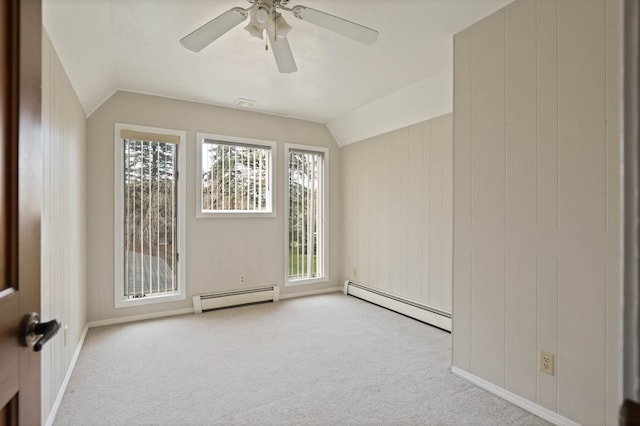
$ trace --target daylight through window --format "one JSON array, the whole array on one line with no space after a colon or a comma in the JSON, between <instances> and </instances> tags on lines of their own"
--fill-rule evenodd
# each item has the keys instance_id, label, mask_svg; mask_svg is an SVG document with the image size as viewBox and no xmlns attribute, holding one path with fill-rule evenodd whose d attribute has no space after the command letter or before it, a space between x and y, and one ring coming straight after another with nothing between
<instances>
[{"instance_id":1,"label":"daylight through window","mask_svg":"<svg viewBox=\"0 0 640 426\"><path fill-rule=\"evenodd\" d=\"M201 146L201 201L200 205L201 213L272 213L271 176L271 164L272 150L271 146L219 141L203 139Z\"/></svg>"},{"instance_id":2,"label":"daylight through window","mask_svg":"<svg viewBox=\"0 0 640 426\"><path fill-rule=\"evenodd\" d=\"M180 179L180 173L184 166L186 148L184 131L155 128L115 123L114 169L114 213L116 218L114 228L115 258L114 301L117 308L181 300L185 299L185 270L180 265L184 263L185 245L185 231L184 210L185 200L184 179Z\"/></svg>"},{"instance_id":3,"label":"daylight through window","mask_svg":"<svg viewBox=\"0 0 640 426\"><path fill-rule=\"evenodd\" d=\"M177 175L176 171L177 147L176 143L159 142L148 140L123 138L124 180L124 298L140 298L154 295L173 294L178 290L176 271L177 253L176 249Z\"/></svg>"},{"instance_id":4,"label":"daylight through window","mask_svg":"<svg viewBox=\"0 0 640 426\"><path fill-rule=\"evenodd\" d=\"M288 155L288 262L288 281L292 283L325 278L325 218L324 199L325 153L311 150L288 148Z\"/></svg>"}]
</instances>

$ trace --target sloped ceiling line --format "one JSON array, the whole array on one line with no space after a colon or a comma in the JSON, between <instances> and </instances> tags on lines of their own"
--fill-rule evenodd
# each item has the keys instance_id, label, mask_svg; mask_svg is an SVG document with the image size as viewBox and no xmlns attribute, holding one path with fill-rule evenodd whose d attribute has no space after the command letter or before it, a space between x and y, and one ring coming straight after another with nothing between
<instances>
[{"instance_id":1,"label":"sloped ceiling line","mask_svg":"<svg viewBox=\"0 0 640 426\"><path fill-rule=\"evenodd\" d=\"M284 115L327 124L338 143L342 145L423 120L452 111L452 36L454 32L469 25L512 1L506 0L401 0L394 1L370 0L364 5L360 0L299 0L303 4L374 28L381 33L374 44L366 46L285 14L293 29L288 36L299 70L291 74L278 74L271 52L264 52L264 41L249 36L240 24L197 54L180 46L179 39L204 23L232 7L245 6L243 0L192 0L188 1L152 0L43 0L43 22L87 115L92 113L117 90L122 90L231 107L237 98L255 99L257 103L253 111Z\"/></svg>"}]
</instances>

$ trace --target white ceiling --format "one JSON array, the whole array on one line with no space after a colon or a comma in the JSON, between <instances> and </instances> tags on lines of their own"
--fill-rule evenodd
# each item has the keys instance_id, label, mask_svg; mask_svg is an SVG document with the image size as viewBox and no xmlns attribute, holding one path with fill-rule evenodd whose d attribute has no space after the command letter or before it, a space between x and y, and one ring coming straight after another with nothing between
<instances>
[{"instance_id":1,"label":"white ceiling","mask_svg":"<svg viewBox=\"0 0 640 426\"><path fill-rule=\"evenodd\" d=\"M378 42L370 46L363 45L297 19L285 11L283 15L293 28L288 37L299 70L292 74L278 74L271 52L265 52L264 41L250 37L241 24L197 54L180 46L179 39L231 7L249 7L247 0L44 0L43 21L87 115L91 114L118 89L232 107L237 97L257 100L253 110L326 123L340 144L345 144L400 125L409 124L451 111L452 35L513 0L294 0L289 5L302 4L379 30Z\"/></svg>"}]
</instances>

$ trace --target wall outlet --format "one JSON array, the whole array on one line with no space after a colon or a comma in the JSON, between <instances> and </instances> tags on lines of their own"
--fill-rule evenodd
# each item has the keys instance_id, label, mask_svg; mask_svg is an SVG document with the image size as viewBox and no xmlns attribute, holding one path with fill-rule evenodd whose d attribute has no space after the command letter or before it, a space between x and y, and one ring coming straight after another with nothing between
<instances>
[{"instance_id":1,"label":"wall outlet","mask_svg":"<svg viewBox=\"0 0 640 426\"><path fill-rule=\"evenodd\" d=\"M240 275L240 280L239 278L240 284L245 284L246 282L246 276L244 275Z\"/></svg>"},{"instance_id":2,"label":"wall outlet","mask_svg":"<svg viewBox=\"0 0 640 426\"><path fill-rule=\"evenodd\" d=\"M540 355L539 360L540 366L539 368L540 372L553 376L554 374L554 355L548 352L540 351Z\"/></svg>"}]
</instances>

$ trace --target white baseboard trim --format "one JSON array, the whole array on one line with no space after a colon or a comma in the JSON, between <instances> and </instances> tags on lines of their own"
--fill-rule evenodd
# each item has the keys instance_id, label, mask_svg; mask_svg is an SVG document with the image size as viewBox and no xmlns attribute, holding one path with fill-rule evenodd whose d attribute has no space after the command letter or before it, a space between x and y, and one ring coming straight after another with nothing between
<instances>
[{"instance_id":1,"label":"white baseboard trim","mask_svg":"<svg viewBox=\"0 0 640 426\"><path fill-rule=\"evenodd\" d=\"M84 343L88 330L88 325L85 325L80 338L73 355L66 373L62 383L59 389L55 400L47 418L44 426L52 426L65 393L71 376L74 369Z\"/></svg>"},{"instance_id":2,"label":"white baseboard trim","mask_svg":"<svg viewBox=\"0 0 640 426\"><path fill-rule=\"evenodd\" d=\"M100 320L88 322L87 327L91 328L126 323L158 318L194 313L193 307L153 313ZM342 291L342 287L333 287L329 288L284 294L280 293L279 298L280 300L307 296L323 294Z\"/></svg>"},{"instance_id":3,"label":"white baseboard trim","mask_svg":"<svg viewBox=\"0 0 640 426\"><path fill-rule=\"evenodd\" d=\"M91 321L87 324L89 328L99 327L124 323L140 321L145 320L179 315L188 314L193 314L193 307L188 308L184 308L175 310L152 313L130 316L95 321Z\"/></svg>"},{"instance_id":4,"label":"white baseboard trim","mask_svg":"<svg viewBox=\"0 0 640 426\"><path fill-rule=\"evenodd\" d=\"M299 292L284 294L280 293L279 300L301 297L316 295L338 292L342 291L342 287L331 287L322 289Z\"/></svg>"},{"instance_id":5,"label":"white baseboard trim","mask_svg":"<svg viewBox=\"0 0 640 426\"><path fill-rule=\"evenodd\" d=\"M344 282L344 288L340 290L346 294L350 295L420 321L434 326L449 332L451 332L452 326L451 314L440 309L403 297L379 290L372 287L349 280Z\"/></svg>"},{"instance_id":6,"label":"white baseboard trim","mask_svg":"<svg viewBox=\"0 0 640 426\"><path fill-rule=\"evenodd\" d=\"M479 377L452 365L452 373L457 375L481 388L498 396L536 415L558 426L579 426L581 425L557 413L520 396Z\"/></svg>"}]
</instances>

